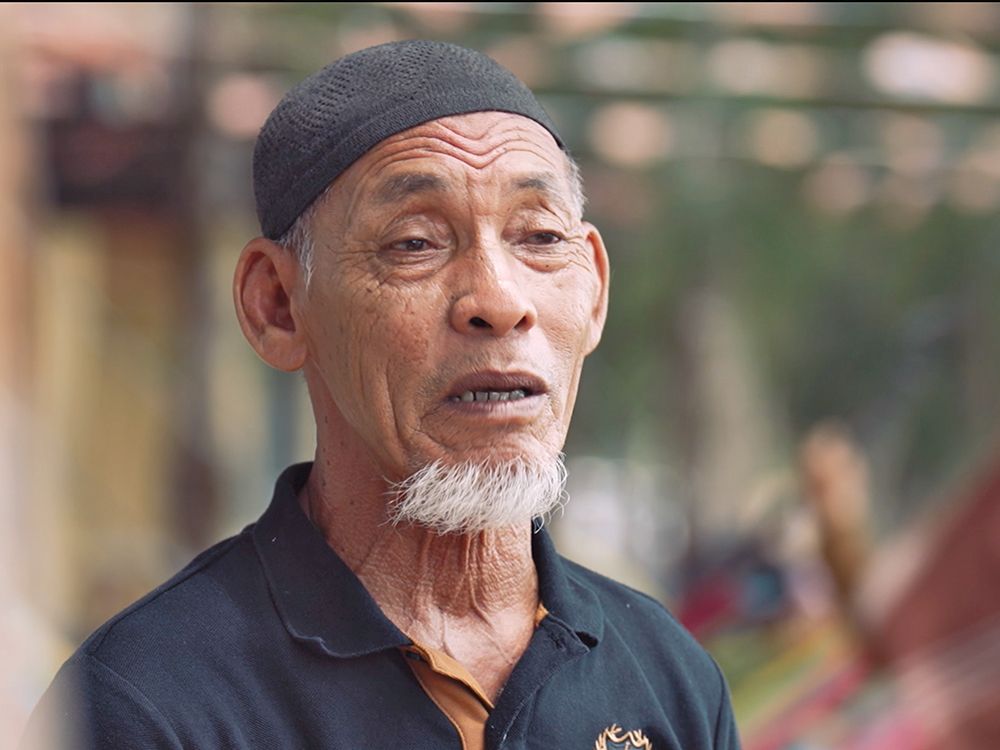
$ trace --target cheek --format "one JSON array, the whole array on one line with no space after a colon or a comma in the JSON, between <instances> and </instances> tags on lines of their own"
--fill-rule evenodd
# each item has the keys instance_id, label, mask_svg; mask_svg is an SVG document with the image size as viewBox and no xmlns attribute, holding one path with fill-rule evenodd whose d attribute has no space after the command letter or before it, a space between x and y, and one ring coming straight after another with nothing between
<instances>
[{"instance_id":1,"label":"cheek","mask_svg":"<svg viewBox=\"0 0 1000 750\"><path fill-rule=\"evenodd\" d=\"M553 283L546 289L541 298L545 300L544 319L552 346L560 356L560 361L568 367L576 367L582 361L590 333L592 301L591 297L592 283L589 276L577 270L557 275L552 279Z\"/></svg>"},{"instance_id":2,"label":"cheek","mask_svg":"<svg viewBox=\"0 0 1000 750\"><path fill-rule=\"evenodd\" d=\"M392 413L405 408L406 399L394 403L394 397L399 394L410 396L417 385L413 381L426 359L430 342L429 303L418 296L396 288L372 285L344 298L346 302L339 307L338 339L342 342L341 350L332 354L342 361L334 368L348 374L351 390L365 401L366 407L395 419Z\"/></svg>"},{"instance_id":3,"label":"cheek","mask_svg":"<svg viewBox=\"0 0 1000 750\"><path fill-rule=\"evenodd\" d=\"M553 375L559 380L558 399L553 405L555 415L561 427L563 439L572 415L578 382L589 339L592 304L589 291L593 288L589 275L577 270L548 277L550 282L541 298L545 300L545 306L540 311L539 320L544 329L553 358Z\"/></svg>"},{"instance_id":4,"label":"cheek","mask_svg":"<svg viewBox=\"0 0 1000 750\"><path fill-rule=\"evenodd\" d=\"M376 328L377 318L371 313L374 291L363 286L347 283L333 284L317 278L314 283L308 308L308 336L311 356L328 391L342 413L357 428L358 403L371 404L373 395L377 392L373 375L377 371L378 347L366 346L366 342L371 341Z\"/></svg>"},{"instance_id":5,"label":"cheek","mask_svg":"<svg viewBox=\"0 0 1000 750\"><path fill-rule=\"evenodd\" d=\"M385 348L385 359L388 364L386 376L391 388L410 397L426 383L427 378L422 375L432 358L433 332L438 325L438 312L428 295L409 294L396 295L381 304L379 310L380 316L378 329L372 332L372 339L379 341L379 346Z\"/></svg>"}]
</instances>

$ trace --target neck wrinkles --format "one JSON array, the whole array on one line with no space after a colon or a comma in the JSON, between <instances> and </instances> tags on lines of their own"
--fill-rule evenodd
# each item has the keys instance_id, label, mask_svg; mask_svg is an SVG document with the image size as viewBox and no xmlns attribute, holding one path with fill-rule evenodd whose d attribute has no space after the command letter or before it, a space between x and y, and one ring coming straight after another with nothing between
<instances>
[{"instance_id":1,"label":"neck wrinkles","mask_svg":"<svg viewBox=\"0 0 1000 750\"><path fill-rule=\"evenodd\" d=\"M415 621L429 624L442 618L475 618L488 622L491 618L514 610L533 612L538 602L537 577L531 552L531 525L466 534L439 534L415 525L390 526L387 522L385 488L333 481L323 476L325 468L318 460L300 498L304 510L332 547L367 588L386 615L404 630Z\"/></svg>"}]
</instances>

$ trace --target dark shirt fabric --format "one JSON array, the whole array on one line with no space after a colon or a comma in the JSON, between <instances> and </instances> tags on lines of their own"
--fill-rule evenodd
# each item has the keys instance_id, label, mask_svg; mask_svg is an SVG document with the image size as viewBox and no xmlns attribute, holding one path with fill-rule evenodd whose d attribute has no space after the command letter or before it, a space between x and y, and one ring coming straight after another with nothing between
<instances>
[{"instance_id":1,"label":"dark shirt fabric","mask_svg":"<svg viewBox=\"0 0 1000 750\"><path fill-rule=\"evenodd\" d=\"M286 469L277 483L272 504L256 524L201 554L179 574L98 629L62 667L31 718L26 743L61 723L64 748L343 748L460 748L457 731L417 682L400 649L411 641L386 618L368 592L304 515L295 496L310 472L308 463ZM485 748L589 750L609 725L643 732L653 750L736 749L739 744L724 680L716 664L657 601L558 556L545 531L532 537L541 598L548 610L490 713L486 728Z\"/></svg>"}]
</instances>

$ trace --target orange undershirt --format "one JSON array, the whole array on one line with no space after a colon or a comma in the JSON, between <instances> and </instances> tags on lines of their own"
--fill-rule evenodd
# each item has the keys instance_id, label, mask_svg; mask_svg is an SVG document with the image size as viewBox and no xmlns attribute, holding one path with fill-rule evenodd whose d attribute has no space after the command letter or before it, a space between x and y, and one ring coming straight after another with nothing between
<instances>
[{"instance_id":1,"label":"orange undershirt","mask_svg":"<svg viewBox=\"0 0 1000 750\"><path fill-rule=\"evenodd\" d=\"M494 705L472 674L459 662L445 652L415 644L401 648L418 682L430 698L453 724L460 738L462 750L482 750L484 746L485 726ZM540 602L535 618L536 628L548 612Z\"/></svg>"}]
</instances>

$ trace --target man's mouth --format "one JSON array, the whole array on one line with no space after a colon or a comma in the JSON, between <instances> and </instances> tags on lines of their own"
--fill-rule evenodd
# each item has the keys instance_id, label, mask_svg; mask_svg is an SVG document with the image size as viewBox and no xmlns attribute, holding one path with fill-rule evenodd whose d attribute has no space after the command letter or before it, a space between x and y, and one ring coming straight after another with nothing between
<instances>
[{"instance_id":1,"label":"man's mouth","mask_svg":"<svg viewBox=\"0 0 1000 750\"><path fill-rule=\"evenodd\" d=\"M519 389L496 391L475 391L467 390L458 395L450 397L450 400L454 402L476 402L499 401L514 401L526 398L533 394L530 390L518 388Z\"/></svg>"},{"instance_id":2,"label":"man's mouth","mask_svg":"<svg viewBox=\"0 0 1000 750\"><path fill-rule=\"evenodd\" d=\"M545 381L531 373L494 371L474 373L460 378L454 382L447 397L448 402L462 404L524 401L532 397L544 394L547 389Z\"/></svg>"}]
</instances>

